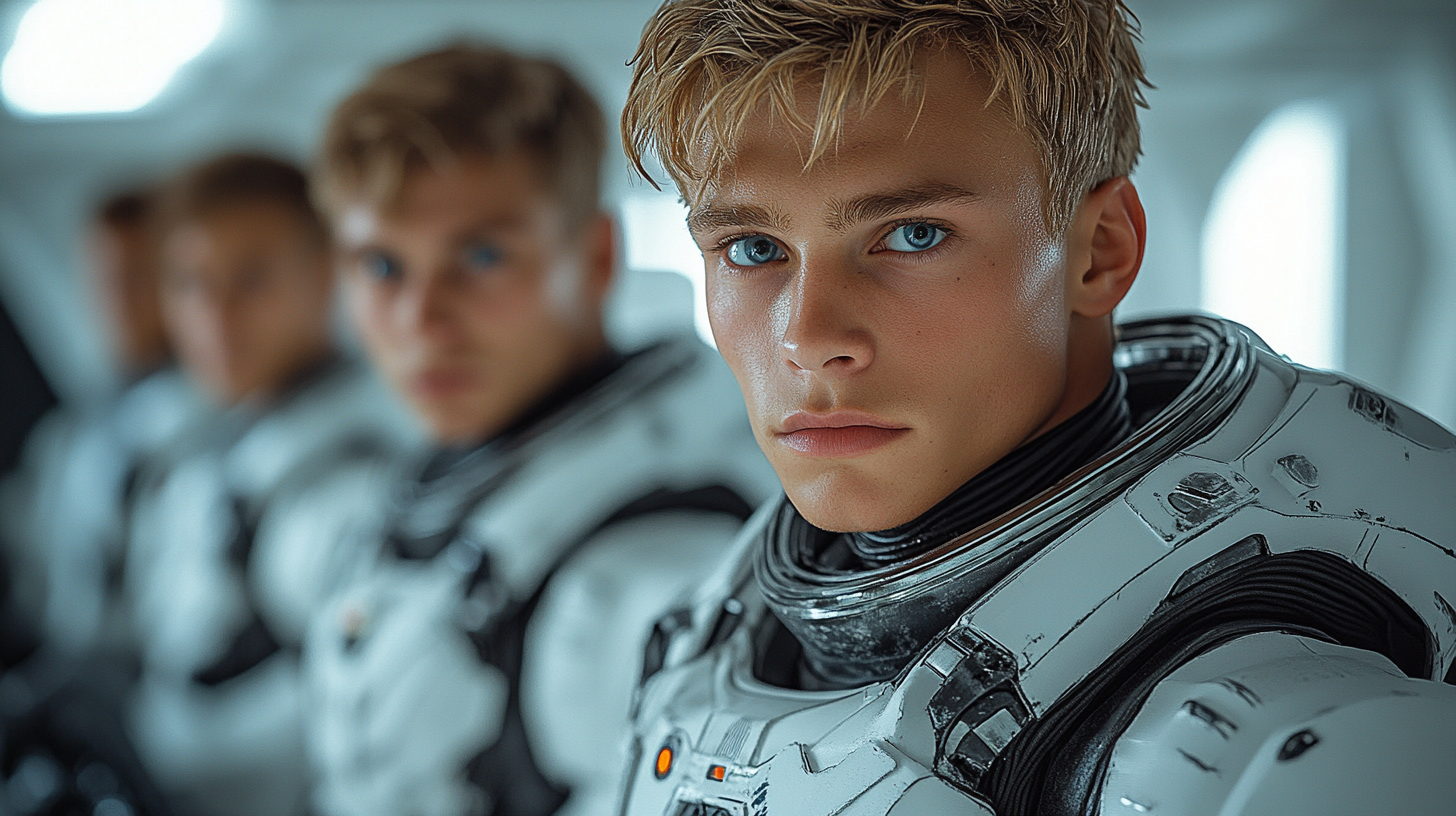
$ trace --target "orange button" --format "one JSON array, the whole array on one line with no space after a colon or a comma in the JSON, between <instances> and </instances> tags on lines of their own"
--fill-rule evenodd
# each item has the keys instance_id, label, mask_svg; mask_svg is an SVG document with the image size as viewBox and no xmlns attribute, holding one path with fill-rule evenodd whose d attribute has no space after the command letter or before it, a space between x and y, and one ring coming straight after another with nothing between
<instances>
[{"instance_id":1,"label":"orange button","mask_svg":"<svg viewBox=\"0 0 1456 816\"><path fill-rule=\"evenodd\" d=\"M656 777L659 779L666 777L671 770L674 757L672 747L665 744L659 751L657 755L654 769Z\"/></svg>"},{"instance_id":2,"label":"orange button","mask_svg":"<svg viewBox=\"0 0 1456 816\"><path fill-rule=\"evenodd\" d=\"M707 772L707 778L716 781L723 781L726 774L726 767L722 765L712 765Z\"/></svg>"}]
</instances>

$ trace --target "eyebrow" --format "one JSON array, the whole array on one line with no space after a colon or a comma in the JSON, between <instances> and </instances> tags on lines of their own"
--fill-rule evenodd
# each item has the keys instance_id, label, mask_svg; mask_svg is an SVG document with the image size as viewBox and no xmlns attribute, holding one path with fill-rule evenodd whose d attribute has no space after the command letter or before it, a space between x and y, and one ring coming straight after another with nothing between
<instances>
[{"instance_id":1,"label":"eyebrow","mask_svg":"<svg viewBox=\"0 0 1456 816\"><path fill-rule=\"evenodd\" d=\"M859 222L878 220L922 207L935 204L978 201L983 197L973 190L955 185L942 183L928 183L896 190L871 194L846 201L831 202L825 221L827 228L843 233Z\"/></svg>"},{"instance_id":2,"label":"eyebrow","mask_svg":"<svg viewBox=\"0 0 1456 816\"><path fill-rule=\"evenodd\" d=\"M787 231L787 218L766 208L754 205L726 206L709 206L691 211L687 220L689 230L695 235L712 230L732 227L766 229L780 231Z\"/></svg>"}]
</instances>

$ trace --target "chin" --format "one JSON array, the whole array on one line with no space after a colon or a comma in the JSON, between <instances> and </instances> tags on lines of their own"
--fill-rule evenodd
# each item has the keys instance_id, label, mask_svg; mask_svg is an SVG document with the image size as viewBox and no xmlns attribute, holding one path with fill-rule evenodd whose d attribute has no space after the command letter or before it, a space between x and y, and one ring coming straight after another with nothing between
<instances>
[{"instance_id":1,"label":"chin","mask_svg":"<svg viewBox=\"0 0 1456 816\"><path fill-rule=\"evenodd\" d=\"M210 393L214 401L223 406L231 406L240 403L252 394L254 390L248 383L219 377L215 377L205 380L207 389Z\"/></svg>"},{"instance_id":2,"label":"chin","mask_svg":"<svg viewBox=\"0 0 1456 816\"><path fill-rule=\"evenodd\" d=\"M786 493L801 515L813 525L827 531L844 533L884 530L906 523L934 505L933 501L923 507L919 501L913 501L901 492L855 474L837 473L799 481L785 478Z\"/></svg>"},{"instance_id":3,"label":"chin","mask_svg":"<svg viewBox=\"0 0 1456 816\"><path fill-rule=\"evenodd\" d=\"M461 420L457 417L447 417L435 414L428 417L427 423L436 441L446 445L454 445L469 444L484 441L485 436L480 432L477 424Z\"/></svg>"},{"instance_id":4,"label":"chin","mask_svg":"<svg viewBox=\"0 0 1456 816\"><path fill-rule=\"evenodd\" d=\"M502 419L498 409L482 407L479 399L456 398L452 399L419 400L415 402L417 413L423 418L437 441L448 445L473 444L484 442L504 429L509 423L509 419Z\"/></svg>"}]
</instances>

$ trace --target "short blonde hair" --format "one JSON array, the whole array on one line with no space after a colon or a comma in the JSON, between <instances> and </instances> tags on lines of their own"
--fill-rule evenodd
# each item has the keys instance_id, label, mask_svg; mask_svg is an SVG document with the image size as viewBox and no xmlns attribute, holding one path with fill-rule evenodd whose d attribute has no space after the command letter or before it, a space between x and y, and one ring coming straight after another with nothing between
<instances>
[{"instance_id":1,"label":"short blonde hair","mask_svg":"<svg viewBox=\"0 0 1456 816\"><path fill-rule=\"evenodd\" d=\"M569 228L578 228L598 211L605 126L601 109L584 86L561 65L548 59L528 57L490 46L459 43L382 68L335 109L327 125L320 157L313 176L314 195L321 208L337 219L348 206L361 203L384 208L395 202L407 175L421 166L447 172L461 154L498 158L518 153L535 165L544 188L565 207Z\"/></svg>"},{"instance_id":2,"label":"short blonde hair","mask_svg":"<svg viewBox=\"0 0 1456 816\"><path fill-rule=\"evenodd\" d=\"M1065 228L1083 195L1104 180L1131 174L1141 149L1137 106L1146 106L1141 87L1147 83L1137 49L1138 23L1121 0L669 0L651 17L633 60L634 77L622 118L623 144L634 167L645 177L644 154L654 151L685 196L693 197L728 162L750 119L766 106L769 114L812 136L806 168L833 148L843 126L845 112L853 102L868 110L897 87L910 101L919 89L916 56L924 47L958 49L992 80L991 103L1001 101L1039 149L1048 186L1048 218L1053 227ZM797 110L794 96L806 82L819 84L819 106L812 122Z\"/></svg>"}]
</instances>

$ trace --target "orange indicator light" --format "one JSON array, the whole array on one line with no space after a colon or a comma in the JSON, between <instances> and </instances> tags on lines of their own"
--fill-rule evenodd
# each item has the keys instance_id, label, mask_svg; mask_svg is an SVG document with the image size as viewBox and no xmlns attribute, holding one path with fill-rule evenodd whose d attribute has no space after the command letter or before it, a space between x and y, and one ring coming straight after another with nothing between
<instances>
[{"instance_id":1,"label":"orange indicator light","mask_svg":"<svg viewBox=\"0 0 1456 816\"><path fill-rule=\"evenodd\" d=\"M708 769L707 778L716 781L723 781L726 774L726 767L722 765L713 765Z\"/></svg>"},{"instance_id":2,"label":"orange indicator light","mask_svg":"<svg viewBox=\"0 0 1456 816\"><path fill-rule=\"evenodd\" d=\"M666 777L671 770L674 757L672 747L668 745L664 745L659 751L656 758L654 770L655 776L659 779Z\"/></svg>"}]
</instances>

